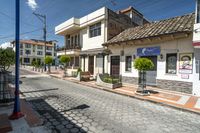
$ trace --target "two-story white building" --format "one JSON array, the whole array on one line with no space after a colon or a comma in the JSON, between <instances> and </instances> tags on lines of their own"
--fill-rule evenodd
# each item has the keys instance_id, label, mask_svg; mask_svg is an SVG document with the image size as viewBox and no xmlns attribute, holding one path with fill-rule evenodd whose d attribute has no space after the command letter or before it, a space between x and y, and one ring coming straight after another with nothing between
<instances>
[{"instance_id":1,"label":"two-story white building","mask_svg":"<svg viewBox=\"0 0 200 133\"><path fill-rule=\"evenodd\" d=\"M58 53L59 55L66 54L71 57L71 61L69 64L68 74L70 75L72 70L76 70L76 68L80 66L83 71L88 71L95 77L97 73L103 73L108 71L106 66L107 62L107 58L106 55L108 54L102 45L102 44L110 39L125 29L136 26L141 25L148 22L143 16L143 15L133 8L131 7L121 11L115 12L105 7L103 7L83 17L79 18L74 18L74 17L55 27L55 34L64 36L65 40L65 44L66 50Z\"/></svg>"},{"instance_id":2,"label":"two-story white building","mask_svg":"<svg viewBox=\"0 0 200 133\"><path fill-rule=\"evenodd\" d=\"M32 39L30 40L20 40L20 52L21 64L26 65L31 65L32 60L36 60L36 59L40 61L41 63L44 62L45 54L45 45L44 41ZM53 41L47 41L46 44L46 56L52 56L54 59L56 55L55 51L56 43ZM13 43L13 47L15 47L15 43L13 40L12 45Z\"/></svg>"}]
</instances>

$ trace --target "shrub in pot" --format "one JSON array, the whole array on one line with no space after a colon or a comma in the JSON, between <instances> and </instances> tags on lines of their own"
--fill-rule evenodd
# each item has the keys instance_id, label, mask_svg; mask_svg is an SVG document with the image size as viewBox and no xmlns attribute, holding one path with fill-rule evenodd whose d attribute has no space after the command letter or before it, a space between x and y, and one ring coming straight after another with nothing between
<instances>
[{"instance_id":1,"label":"shrub in pot","mask_svg":"<svg viewBox=\"0 0 200 133\"><path fill-rule=\"evenodd\" d=\"M46 56L44 61L46 62L44 63L48 65L48 73L50 73L51 72L50 67L51 63L52 65L53 59L51 56Z\"/></svg>"},{"instance_id":2,"label":"shrub in pot","mask_svg":"<svg viewBox=\"0 0 200 133\"><path fill-rule=\"evenodd\" d=\"M67 55L62 55L60 58L60 62L64 64L64 77L66 77L66 71L67 63L70 62L71 58Z\"/></svg>"},{"instance_id":3,"label":"shrub in pot","mask_svg":"<svg viewBox=\"0 0 200 133\"><path fill-rule=\"evenodd\" d=\"M146 71L151 70L154 66L153 62L149 59L147 58L137 58L136 60L135 58L134 64L134 68L138 70L139 72L139 80L141 81L142 93L145 93L144 89L146 86Z\"/></svg>"}]
</instances>

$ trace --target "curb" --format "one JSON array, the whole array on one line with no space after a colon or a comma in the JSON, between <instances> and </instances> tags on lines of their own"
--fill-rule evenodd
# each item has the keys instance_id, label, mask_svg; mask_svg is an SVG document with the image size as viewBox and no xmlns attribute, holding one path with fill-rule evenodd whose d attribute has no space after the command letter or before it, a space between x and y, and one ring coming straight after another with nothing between
<instances>
[{"instance_id":1,"label":"curb","mask_svg":"<svg viewBox=\"0 0 200 133\"><path fill-rule=\"evenodd\" d=\"M144 101L150 102L156 104L160 104L158 105L169 107L174 109L179 110L186 112L188 112L200 115L200 112L194 110L181 107L179 107L175 105L168 104L163 102L159 102L145 98L144 98L140 96L135 96L137 95L133 96L126 94L124 94L110 90L110 89L103 88L98 86L94 86L90 85L82 84L78 81L69 80L57 77L58 76L49 75L53 78L54 78L68 81L74 83L80 84L85 86L90 87L101 90L113 93L119 95L128 97L133 98Z\"/></svg>"}]
</instances>

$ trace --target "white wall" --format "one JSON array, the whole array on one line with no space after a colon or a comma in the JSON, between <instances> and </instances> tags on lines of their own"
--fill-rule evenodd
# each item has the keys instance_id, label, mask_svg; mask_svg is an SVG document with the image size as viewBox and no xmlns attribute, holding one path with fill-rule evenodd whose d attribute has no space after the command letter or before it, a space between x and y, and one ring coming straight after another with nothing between
<instances>
[{"instance_id":1,"label":"white wall","mask_svg":"<svg viewBox=\"0 0 200 133\"><path fill-rule=\"evenodd\" d=\"M101 35L99 36L94 37L90 38L89 35L89 25L88 27L81 30L80 33L80 41L82 46L82 50L85 50L97 48L102 48L102 44L104 43L104 39L105 25L105 21L101 21ZM98 23L97 21L96 23Z\"/></svg>"},{"instance_id":2,"label":"white wall","mask_svg":"<svg viewBox=\"0 0 200 133\"><path fill-rule=\"evenodd\" d=\"M113 46L109 46L109 49L112 51L112 55L109 56L116 55L120 55L120 51L124 49L124 55L122 58L121 56L120 69L120 74L122 74L122 76L131 77L138 77L138 72L132 66L132 68L131 72L126 72L125 69L125 56L129 56L131 55L133 58L133 55L137 55L137 48L148 47L160 46L161 50L161 54L163 54L163 58L161 61L160 56L158 56L157 67L157 79L175 80L179 81L192 82L193 80L193 74L189 74L189 79L183 79L181 78L181 74L179 74L178 67L179 67L179 63L177 60L177 74L174 75L170 74L166 74L166 53L175 53L177 52L177 57L179 60L179 53L193 53L194 51L192 44L192 37L188 37L190 38L179 39L172 41L166 41L158 43L147 45L148 44L144 45L135 46L131 45L121 46L117 45ZM108 67L108 71L110 74L110 60L109 58ZM178 50L178 52L176 51ZM133 66L133 63L132 64Z\"/></svg>"}]
</instances>

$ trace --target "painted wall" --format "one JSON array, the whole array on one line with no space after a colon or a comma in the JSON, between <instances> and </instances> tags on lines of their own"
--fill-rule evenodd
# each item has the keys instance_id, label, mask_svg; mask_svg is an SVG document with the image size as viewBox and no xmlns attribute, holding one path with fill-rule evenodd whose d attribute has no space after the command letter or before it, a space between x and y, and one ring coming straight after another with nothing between
<instances>
[{"instance_id":1,"label":"painted wall","mask_svg":"<svg viewBox=\"0 0 200 133\"><path fill-rule=\"evenodd\" d=\"M81 30L80 33L80 41L82 48L82 50L85 50L97 48L102 48L102 44L104 43L105 37L104 39L105 35L104 37L105 31L105 21L101 21L101 34L100 36L96 36L91 38L89 36L89 25L88 27ZM96 23L98 23L97 21Z\"/></svg>"},{"instance_id":2,"label":"painted wall","mask_svg":"<svg viewBox=\"0 0 200 133\"><path fill-rule=\"evenodd\" d=\"M121 56L120 69L120 73L122 76L131 77L138 77L138 71L134 69L134 67L133 66L131 71L132 72L126 72L125 69L125 57L131 55L133 58L133 55L137 55L137 48L148 47L160 46L161 50L161 54L163 54L163 59L160 59L160 56L158 56L157 67L157 79L175 80L178 81L192 82L193 80L193 74L189 74L189 79L183 79L182 80L181 75L178 70L179 64L179 63L177 60L177 74L166 74L166 53L178 53L177 56L177 57L179 60L179 53L193 53L194 51L194 49L192 45L192 37L190 36L191 37L181 39L177 39L172 41L166 41L158 43L149 44L133 46L133 45L120 46L118 45L113 46L109 46L109 48L112 52L112 55L110 55L110 56L114 55L120 55L120 51L124 49L124 56ZM109 57L108 66L108 71L110 74L110 57ZM133 65L133 61L132 64Z\"/></svg>"}]
</instances>

